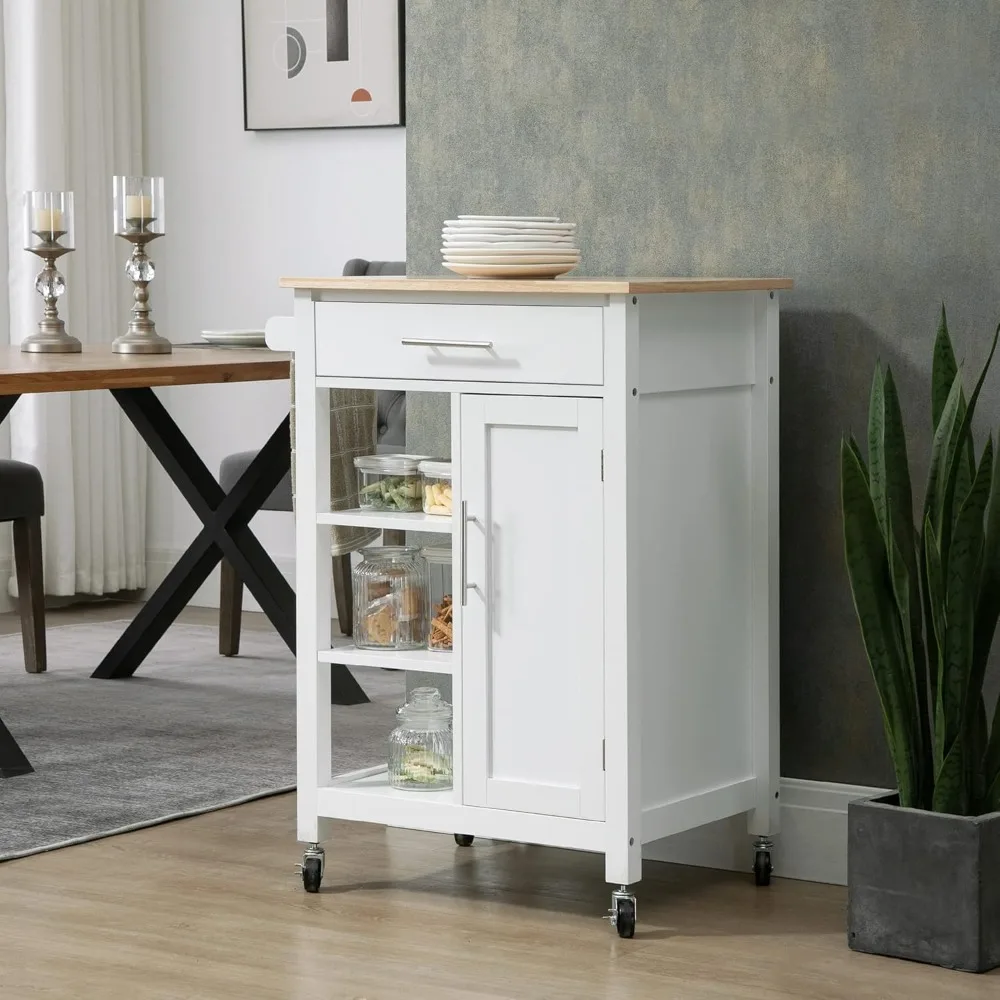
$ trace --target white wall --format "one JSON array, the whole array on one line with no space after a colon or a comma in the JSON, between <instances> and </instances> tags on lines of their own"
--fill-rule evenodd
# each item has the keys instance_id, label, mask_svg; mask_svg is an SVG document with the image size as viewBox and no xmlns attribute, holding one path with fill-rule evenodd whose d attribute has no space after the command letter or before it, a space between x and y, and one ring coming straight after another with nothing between
<instances>
[{"instance_id":1,"label":"white wall","mask_svg":"<svg viewBox=\"0 0 1000 1000\"><path fill-rule=\"evenodd\" d=\"M401 128L321 130L253 133L243 131L241 4L236 0L144 0L145 171L166 177L167 235L152 247L158 273L150 292L158 330L176 343L194 341L203 328L261 328L269 315L291 313L291 293L276 288L281 274L339 274L346 260L355 256L382 259L405 259L405 132ZM287 410L287 382L176 388L161 393L171 412L213 473L227 453L259 447ZM150 580L157 582L197 532L199 522L154 462L148 538ZM287 574L294 549L291 515L264 512L253 522L259 538ZM217 604L216 577L194 603Z\"/></svg>"}]
</instances>

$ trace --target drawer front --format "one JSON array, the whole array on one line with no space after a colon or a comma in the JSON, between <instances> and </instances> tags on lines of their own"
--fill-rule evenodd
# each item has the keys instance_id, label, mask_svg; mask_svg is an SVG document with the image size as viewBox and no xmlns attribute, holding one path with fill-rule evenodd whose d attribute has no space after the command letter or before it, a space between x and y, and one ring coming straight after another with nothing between
<instances>
[{"instance_id":1,"label":"drawer front","mask_svg":"<svg viewBox=\"0 0 1000 1000\"><path fill-rule=\"evenodd\" d=\"M315 304L316 326L317 376L339 377L599 385L603 383L603 309L599 306L562 306L321 302Z\"/></svg>"}]
</instances>

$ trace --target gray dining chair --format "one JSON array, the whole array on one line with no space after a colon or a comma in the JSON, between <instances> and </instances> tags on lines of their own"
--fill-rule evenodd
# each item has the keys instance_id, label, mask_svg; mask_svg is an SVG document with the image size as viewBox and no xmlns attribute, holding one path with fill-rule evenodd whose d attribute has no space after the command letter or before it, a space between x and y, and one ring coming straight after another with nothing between
<instances>
[{"instance_id":1,"label":"gray dining chair","mask_svg":"<svg viewBox=\"0 0 1000 1000\"><path fill-rule=\"evenodd\" d=\"M240 641L243 585L234 567L225 558L221 564L219 650L221 655L234 656L238 654ZM389 390L377 392L377 450L398 451L405 449L406 424L405 392ZM351 635L353 620L353 598L350 553L333 557L333 583L338 622L343 635ZM404 261L372 261L356 258L347 262L343 270L344 276L404 275L406 269ZM228 455L221 463L219 480L223 489L228 493L256 456L256 450ZM293 508L291 473L285 476L260 509L291 512Z\"/></svg>"},{"instance_id":2,"label":"gray dining chair","mask_svg":"<svg viewBox=\"0 0 1000 1000\"><path fill-rule=\"evenodd\" d=\"M43 673L47 664L44 605L41 518L44 512L44 492L41 474L33 465L13 460L0 460L0 522L12 522L15 571L18 589L18 607L21 625L25 670L30 673Z\"/></svg>"}]
</instances>

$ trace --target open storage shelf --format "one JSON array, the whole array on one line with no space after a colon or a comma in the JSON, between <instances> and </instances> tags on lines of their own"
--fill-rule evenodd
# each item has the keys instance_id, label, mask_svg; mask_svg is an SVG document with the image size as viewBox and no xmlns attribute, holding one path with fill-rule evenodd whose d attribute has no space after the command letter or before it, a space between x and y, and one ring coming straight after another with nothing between
<instances>
[{"instance_id":1,"label":"open storage shelf","mask_svg":"<svg viewBox=\"0 0 1000 1000\"><path fill-rule=\"evenodd\" d=\"M409 670L452 675L454 668L454 651L422 650L403 651L358 649L350 637L337 636L333 639L333 649L318 652L319 662L403 670Z\"/></svg>"},{"instance_id":2,"label":"open storage shelf","mask_svg":"<svg viewBox=\"0 0 1000 1000\"><path fill-rule=\"evenodd\" d=\"M418 512L414 513L388 512L365 509L351 510L317 514L317 523L322 524L374 528L386 530L415 531L446 534L451 534L453 526L451 517Z\"/></svg>"}]
</instances>

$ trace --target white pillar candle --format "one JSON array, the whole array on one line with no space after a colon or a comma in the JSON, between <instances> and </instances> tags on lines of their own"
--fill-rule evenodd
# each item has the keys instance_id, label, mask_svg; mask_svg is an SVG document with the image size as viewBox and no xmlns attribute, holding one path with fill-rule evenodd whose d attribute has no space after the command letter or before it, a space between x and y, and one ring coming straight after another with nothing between
<instances>
[{"instance_id":1,"label":"white pillar candle","mask_svg":"<svg viewBox=\"0 0 1000 1000\"><path fill-rule=\"evenodd\" d=\"M125 215L127 220L149 220L152 216L152 198L148 196L134 195L130 195L125 197Z\"/></svg>"},{"instance_id":2,"label":"white pillar candle","mask_svg":"<svg viewBox=\"0 0 1000 1000\"><path fill-rule=\"evenodd\" d=\"M62 209L51 209L43 208L35 210L34 219L34 230L37 232L50 233L63 231L64 216Z\"/></svg>"}]
</instances>

